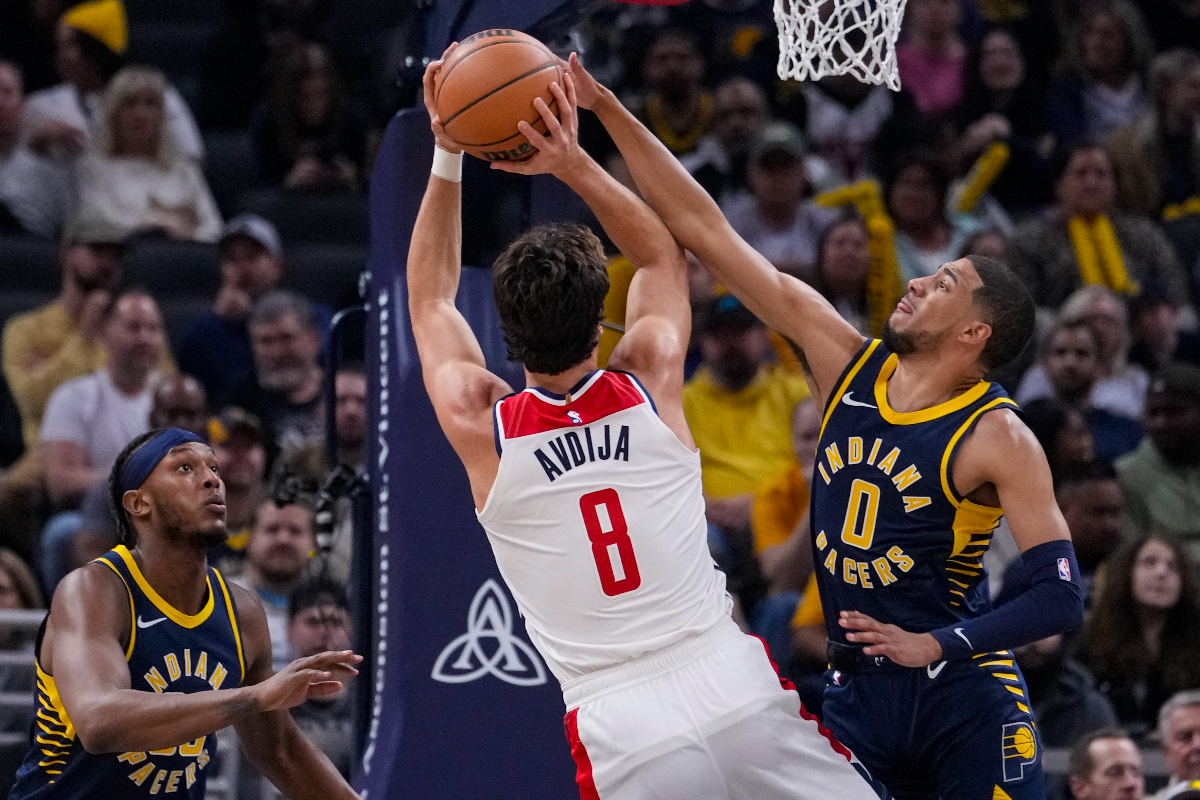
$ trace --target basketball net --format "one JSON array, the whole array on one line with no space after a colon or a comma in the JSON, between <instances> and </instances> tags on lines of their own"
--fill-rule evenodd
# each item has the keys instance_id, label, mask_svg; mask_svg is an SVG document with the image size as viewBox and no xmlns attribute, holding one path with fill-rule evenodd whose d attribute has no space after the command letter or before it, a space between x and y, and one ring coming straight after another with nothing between
<instances>
[{"instance_id":1,"label":"basketball net","mask_svg":"<svg viewBox=\"0 0 1200 800\"><path fill-rule=\"evenodd\" d=\"M893 90L901 89L895 49L907 0L774 0L774 14L779 31L780 53L777 71L781 79L816 80L825 76L848 74L863 82L886 85Z\"/></svg>"}]
</instances>

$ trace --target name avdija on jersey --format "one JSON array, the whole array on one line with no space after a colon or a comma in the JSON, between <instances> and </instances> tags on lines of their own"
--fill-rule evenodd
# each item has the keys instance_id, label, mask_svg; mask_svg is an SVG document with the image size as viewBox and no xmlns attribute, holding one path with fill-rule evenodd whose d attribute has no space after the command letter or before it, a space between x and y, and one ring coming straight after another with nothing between
<instances>
[{"instance_id":1,"label":"name avdija on jersey","mask_svg":"<svg viewBox=\"0 0 1200 800\"><path fill-rule=\"evenodd\" d=\"M615 446L612 443L610 425L604 424L602 438L598 430L594 437L592 426L583 427L580 431L570 430L546 443L557 460L557 465L540 447L533 452L551 482L571 469L598 461L621 460L629 462L629 426L622 425L617 435Z\"/></svg>"},{"instance_id":2,"label":"name avdija on jersey","mask_svg":"<svg viewBox=\"0 0 1200 800\"><path fill-rule=\"evenodd\" d=\"M893 476L893 471L901 458L901 448L893 447L880 459L879 454L884 448L883 439L875 438L866 458L863 437L853 436L845 439L845 458L837 441L829 444L820 455L817 470L826 484L830 484L833 476L848 465L865 463L875 467L888 477L896 492L901 493L920 481L923 477L913 463ZM829 542L826 532L821 530L815 540L818 550L825 554L822 564L832 575L841 577L845 583L871 589L877 585L886 586L897 581L896 570L905 574L916 564L899 546L892 546L882 556L861 561L839 553ZM871 549L880 497L880 485L885 481L876 482L855 478L850 487L846 516L840 538L845 545L864 551ZM901 494L905 513L930 505L931 497Z\"/></svg>"}]
</instances>

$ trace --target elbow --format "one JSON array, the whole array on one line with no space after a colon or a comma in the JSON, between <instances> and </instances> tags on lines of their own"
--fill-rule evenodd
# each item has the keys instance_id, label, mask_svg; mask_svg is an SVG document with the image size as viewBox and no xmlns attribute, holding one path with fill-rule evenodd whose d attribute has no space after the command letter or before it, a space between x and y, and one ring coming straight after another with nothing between
<instances>
[{"instance_id":1,"label":"elbow","mask_svg":"<svg viewBox=\"0 0 1200 800\"><path fill-rule=\"evenodd\" d=\"M133 747L127 747L120 740L121 735L118 727L105 722L106 714L100 713L88 713L74 720L78 739L89 754L97 755L109 753L124 752L137 749Z\"/></svg>"}]
</instances>

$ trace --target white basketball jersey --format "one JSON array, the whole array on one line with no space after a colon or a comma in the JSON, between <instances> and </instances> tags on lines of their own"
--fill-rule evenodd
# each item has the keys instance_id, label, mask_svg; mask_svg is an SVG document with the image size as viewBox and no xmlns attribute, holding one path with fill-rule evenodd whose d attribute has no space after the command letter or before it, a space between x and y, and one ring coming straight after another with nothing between
<instances>
[{"instance_id":1,"label":"white basketball jersey","mask_svg":"<svg viewBox=\"0 0 1200 800\"><path fill-rule=\"evenodd\" d=\"M687 448L659 418L648 394L632 374L595 370L563 397L535 387L502 399L495 406L495 433L501 463L491 493L478 518L488 535L498 566L524 617L529 636L561 683L667 646L690 635L707 631L730 613L724 578L709 554L699 455Z\"/></svg>"}]
</instances>

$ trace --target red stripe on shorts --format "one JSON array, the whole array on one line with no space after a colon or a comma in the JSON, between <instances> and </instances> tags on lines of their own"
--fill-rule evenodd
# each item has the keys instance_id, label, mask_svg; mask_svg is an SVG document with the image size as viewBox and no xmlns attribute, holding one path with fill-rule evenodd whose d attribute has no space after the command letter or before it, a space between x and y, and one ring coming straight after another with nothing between
<instances>
[{"instance_id":1,"label":"red stripe on shorts","mask_svg":"<svg viewBox=\"0 0 1200 800\"><path fill-rule=\"evenodd\" d=\"M815 722L821 735L828 740L833 750L844 757L853 764L853 756L849 749L840 743L836 738L833 733L823 726L818 718L806 710L801 701L800 708L800 715L804 720ZM778 678L783 689L793 691L797 690L794 683L780 674L778 666L772 657L768 646L762 638L753 634L747 634L759 640L762 644L768 659Z\"/></svg>"},{"instance_id":2,"label":"red stripe on shorts","mask_svg":"<svg viewBox=\"0 0 1200 800\"><path fill-rule=\"evenodd\" d=\"M576 781L580 792L581 800L600 800L599 796L592 774L592 766L584 745L579 737L577 720L578 708L566 713L564 720L566 734L577 769Z\"/></svg>"}]
</instances>

